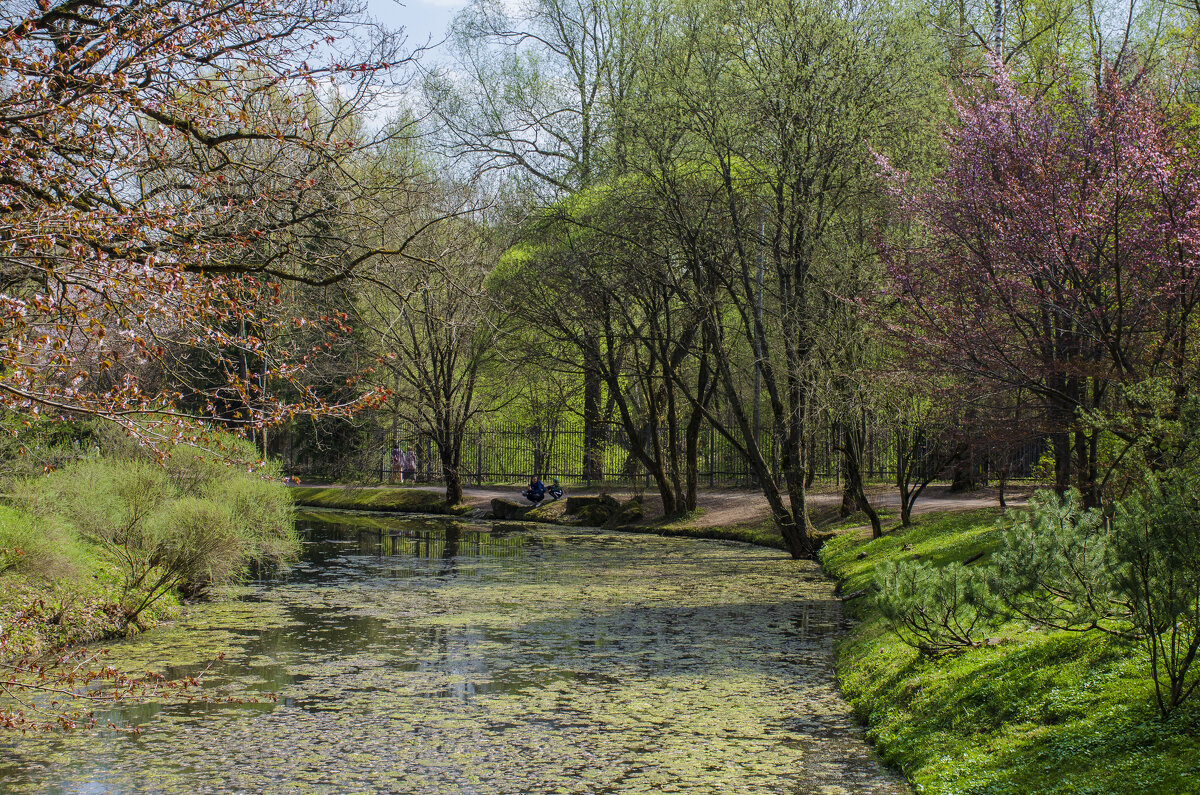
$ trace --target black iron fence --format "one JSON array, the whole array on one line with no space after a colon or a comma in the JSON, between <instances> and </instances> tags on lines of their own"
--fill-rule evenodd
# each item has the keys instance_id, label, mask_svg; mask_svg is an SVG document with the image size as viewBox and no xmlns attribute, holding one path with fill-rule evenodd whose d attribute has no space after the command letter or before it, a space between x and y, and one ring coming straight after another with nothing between
<instances>
[{"instance_id":1,"label":"black iron fence","mask_svg":"<svg viewBox=\"0 0 1200 795\"><path fill-rule=\"evenodd\" d=\"M460 473L464 484L521 483L534 474L574 484L591 483L584 470L585 435L581 426L567 424L552 428L506 423L494 423L468 428L464 438ZM285 460L285 469L291 476L314 480L351 480L385 482L393 478L390 463L391 439L396 438L402 450L414 452L417 482L437 482L443 478L437 449L430 437L411 427L399 426L393 429L376 429L356 454L331 461ZM698 478L703 486L751 486L755 480L748 461L733 443L711 428L705 428L698 441ZM1045 440L1036 438L1002 447L973 449L965 465L971 467L976 479L985 483L1003 468L1014 479L1035 477L1038 464L1047 448ZM650 475L629 449L623 429L614 424L602 428L599 462L603 482L650 485ZM886 427L867 431L863 451L862 472L868 481L894 481L899 462L896 444ZM822 428L808 451L808 463L818 482L839 482L842 474L841 454L834 443L836 428ZM764 432L761 443L773 471L778 475L780 460L778 445Z\"/></svg>"}]
</instances>

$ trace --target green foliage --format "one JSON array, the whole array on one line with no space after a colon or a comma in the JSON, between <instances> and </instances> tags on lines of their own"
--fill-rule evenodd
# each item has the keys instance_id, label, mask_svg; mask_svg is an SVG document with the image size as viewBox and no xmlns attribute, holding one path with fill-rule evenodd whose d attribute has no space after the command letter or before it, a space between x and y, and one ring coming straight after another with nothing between
<instances>
[{"instance_id":1,"label":"green foliage","mask_svg":"<svg viewBox=\"0 0 1200 795\"><path fill-rule=\"evenodd\" d=\"M1147 648L1150 676L1155 685L1157 702L1164 717L1177 708L1200 684L1193 665L1200 650L1200 500L1196 499L1197 477L1188 469L1175 469L1160 473L1144 472L1141 489L1115 506L1111 529L1100 509L1083 510L1080 493L1070 490L1061 498L1045 491L1034 494L1028 511L1014 514L1015 526L1004 534L1002 548L993 557L995 570L990 589L1014 615L1065 631L1098 629L1128 638L1139 638Z\"/></svg>"},{"instance_id":2,"label":"green foliage","mask_svg":"<svg viewBox=\"0 0 1200 795\"><path fill-rule=\"evenodd\" d=\"M875 600L879 610L903 642L930 656L961 651L978 645L977 635L982 621L988 613L986 581L977 570L955 563L944 566L933 566L911 561L882 563L876 568L875 581L879 591Z\"/></svg>"},{"instance_id":3,"label":"green foliage","mask_svg":"<svg viewBox=\"0 0 1200 795\"><path fill-rule=\"evenodd\" d=\"M60 468L70 462L88 454L95 444L97 422L83 422L75 423L59 420L46 420L31 422L11 413L0 417L0 477L10 477L32 476Z\"/></svg>"},{"instance_id":4,"label":"green foliage","mask_svg":"<svg viewBox=\"0 0 1200 795\"><path fill-rule=\"evenodd\" d=\"M1100 471L1105 473L1103 495L1106 500L1123 499L1145 487L1147 473L1171 470L1196 470L1200 465L1200 396L1181 396L1168 379L1156 378L1137 383L1117 385L1119 400L1113 409L1082 414L1081 419L1104 442L1099 447Z\"/></svg>"},{"instance_id":5,"label":"green foliage","mask_svg":"<svg viewBox=\"0 0 1200 795\"><path fill-rule=\"evenodd\" d=\"M1049 483L1054 481L1055 477L1055 462L1053 450L1048 449L1040 456L1038 460L1030 469L1030 477L1037 482Z\"/></svg>"},{"instance_id":6,"label":"green foliage","mask_svg":"<svg viewBox=\"0 0 1200 795\"><path fill-rule=\"evenodd\" d=\"M1172 712L1200 686L1200 666L1195 665L1200 646L1200 497L1197 492L1200 482L1193 473L1178 470L1150 477L1143 491L1117 505L1113 525L1115 542L1122 565L1116 579L1116 585L1128 600L1132 622L1145 641L1159 707L1164 716Z\"/></svg>"},{"instance_id":7,"label":"green foliage","mask_svg":"<svg viewBox=\"0 0 1200 795\"><path fill-rule=\"evenodd\" d=\"M1118 591L1115 578L1118 562L1114 555L1104 516L1097 510L1084 510L1080 493L1072 488L1062 498L1050 491L1038 491L1031 497L1028 511L1012 512L1008 518L1013 526L1004 533L1002 547L992 557L995 568L990 587L1000 601L1015 614L1040 624L1066 630L1104 629L1123 633L1128 611Z\"/></svg>"},{"instance_id":8,"label":"green foliage","mask_svg":"<svg viewBox=\"0 0 1200 795\"><path fill-rule=\"evenodd\" d=\"M63 524L47 517L38 522L30 515L10 507L0 505L0 575L12 572L43 579L77 577L86 566L86 556L71 533L67 532Z\"/></svg>"}]
</instances>

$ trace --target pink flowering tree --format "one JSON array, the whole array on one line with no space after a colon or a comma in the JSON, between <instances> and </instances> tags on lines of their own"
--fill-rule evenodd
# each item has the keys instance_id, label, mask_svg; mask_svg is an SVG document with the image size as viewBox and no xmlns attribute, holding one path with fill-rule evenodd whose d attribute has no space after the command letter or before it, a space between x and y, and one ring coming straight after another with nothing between
<instances>
[{"instance_id":1,"label":"pink flowering tree","mask_svg":"<svg viewBox=\"0 0 1200 795\"><path fill-rule=\"evenodd\" d=\"M264 427L301 413L340 413L356 406L325 401L304 379L307 362L345 334L344 319L291 317L281 302L281 285L297 281L320 286L343 278L381 249L400 249L380 186L409 186L406 180L377 179L366 185L363 161L390 130L370 140L361 119L403 58L397 36L375 28L343 0L13 0L0 9L0 411L24 416L88 414L113 419L160 448L199 435L207 418ZM314 347L311 332L290 333L316 322L324 326Z\"/></svg>"},{"instance_id":2,"label":"pink flowering tree","mask_svg":"<svg viewBox=\"0 0 1200 795\"><path fill-rule=\"evenodd\" d=\"M999 69L991 84L956 100L957 120L945 131L948 167L930 186L914 186L883 162L904 219L913 225L906 244L882 246L899 307L891 326L911 354L946 371L1026 392L1034 401L1026 421L1047 429L1052 442L1059 490L1075 483L1091 502L1099 500L1098 437L1082 415L1113 404L1116 383L1166 377L1181 397L1196 375L1195 311L1200 294L1200 156L1185 115L1166 107L1141 74L1129 80L1110 72L1100 86L1032 97Z\"/></svg>"}]
</instances>

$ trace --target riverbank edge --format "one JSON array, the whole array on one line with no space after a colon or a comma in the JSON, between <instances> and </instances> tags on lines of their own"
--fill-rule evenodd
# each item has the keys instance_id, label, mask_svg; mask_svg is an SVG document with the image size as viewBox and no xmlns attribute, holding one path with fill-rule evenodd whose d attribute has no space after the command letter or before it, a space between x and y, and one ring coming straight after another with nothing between
<instances>
[{"instance_id":1,"label":"riverbank edge","mask_svg":"<svg viewBox=\"0 0 1200 795\"><path fill-rule=\"evenodd\" d=\"M850 629L835 645L835 664L840 690L866 728L866 737L887 764L902 772L918 792L1016 794L1072 792L1102 795L1131 793L1200 793L1200 704L1192 703L1169 721L1158 719L1142 648L1092 634L1051 631L1014 622L992 630L979 648L935 659L923 658L895 637L872 599L875 566L885 561L920 560L940 567L954 562L985 566L999 541L1001 509L935 512L918 517L911 528L894 528L879 539L870 539L869 528L846 528L823 546L820 557L823 572L837 581Z\"/></svg>"},{"instance_id":2,"label":"riverbank edge","mask_svg":"<svg viewBox=\"0 0 1200 795\"><path fill-rule=\"evenodd\" d=\"M289 489L296 507L357 511L470 517L488 519L469 506L464 504L448 506L439 493L422 489L342 486L305 486L289 485ZM786 551L786 545L770 520L731 527L703 527L690 525L687 517L673 521L651 520L601 525L606 529L662 536L733 541ZM565 499L525 510L519 518L496 520L563 526L589 526L565 514Z\"/></svg>"},{"instance_id":3,"label":"riverbank edge","mask_svg":"<svg viewBox=\"0 0 1200 795\"><path fill-rule=\"evenodd\" d=\"M433 514L447 516L459 516L469 514L472 509L464 504L449 506L439 493L423 489L340 486L306 486L289 484L287 488L295 506L300 507L363 511Z\"/></svg>"}]
</instances>

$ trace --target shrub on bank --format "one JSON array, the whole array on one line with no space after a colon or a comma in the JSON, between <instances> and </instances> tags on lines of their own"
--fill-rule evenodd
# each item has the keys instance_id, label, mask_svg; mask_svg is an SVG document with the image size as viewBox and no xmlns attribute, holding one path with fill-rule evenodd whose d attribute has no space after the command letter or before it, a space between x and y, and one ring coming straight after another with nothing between
<instances>
[{"instance_id":1,"label":"shrub on bank","mask_svg":"<svg viewBox=\"0 0 1200 795\"><path fill-rule=\"evenodd\" d=\"M25 649L137 630L159 620L181 596L196 598L216 585L241 579L253 564L275 565L293 556L299 547L292 520L292 503L285 486L263 478L275 473L268 467L252 473L190 448L179 448L161 465L132 443L112 436L105 440L103 457L90 450L72 455L65 465L48 475L19 477L6 483L9 505L0 509L0 620L11 638L15 627L26 641L15 645ZM254 450L237 438L223 439L228 451L252 457Z\"/></svg>"},{"instance_id":2,"label":"shrub on bank","mask_svg":"<svg viewBox=\"0 0 1200 795\"><path fill-rule=\"evenodd\" d=\"M1146 475L1145 492L1116 503L1111 521L1098 509L1084 510L1079 492L1070 491L1061 498L1051 491L1034 494L1029 510L1010 513L990 565L971 568L953 562L943 565L885 562L876 567L877 607L900 639L930 656L978 645L972 634L987 626L1000 632L1009 620L1020 619L1054 629L1083 632L1102 632L1145 645L1148 656L1146 674L1154 684L1157 703L1164 718L1200 687L1200 503L1193 480L1181 471Z\"/></svg>"}]
</instances>

